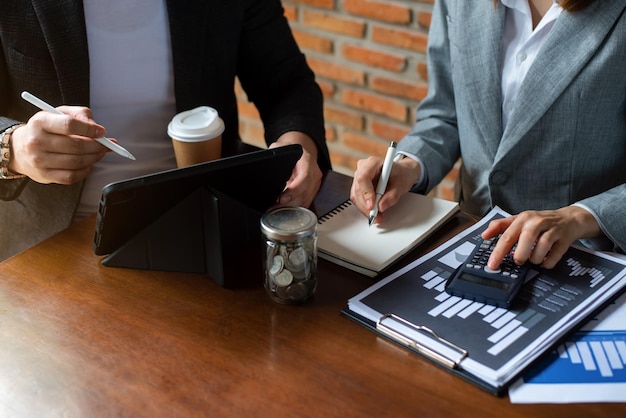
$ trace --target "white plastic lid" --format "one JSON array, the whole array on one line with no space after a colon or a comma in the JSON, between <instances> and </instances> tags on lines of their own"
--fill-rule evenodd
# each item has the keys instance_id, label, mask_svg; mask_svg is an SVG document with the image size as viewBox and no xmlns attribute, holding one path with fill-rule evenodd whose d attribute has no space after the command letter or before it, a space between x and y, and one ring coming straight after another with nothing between
<instances>
[{"instance_id":1,"label":"white plastic lid","mask_svg":"<svg viewBox=\"0 0 626 418\"><path fill-rule=\"evenodd\" d=\"M219 116L216 110L207 106L202 106L177 114L168 125L168 136L184 142L194 142L209 139L219 135L223 132L225 127L223 121Z\"/></svg>"}]
</instances>

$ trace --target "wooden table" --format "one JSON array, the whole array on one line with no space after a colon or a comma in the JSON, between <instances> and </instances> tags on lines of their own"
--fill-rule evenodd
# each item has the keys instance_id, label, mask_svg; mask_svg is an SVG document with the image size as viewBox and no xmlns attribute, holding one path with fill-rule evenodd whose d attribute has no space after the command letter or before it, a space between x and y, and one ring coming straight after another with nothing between
<instances>
[{"instance_id":1,"label":"wooden table","mask_svg":"<svg viewBox=\"0 0 626 418\"><path fill-rule=\"evenodd\" d=\"M512 405L507 398L497 398L393 344L339 314L348 299L373 283L371 279L319 260L319 284L316 296L300 307L273 303L263 290L261 276L249 286L236 289L222 289L206 276L103 267L91 248L95 220L91 218L0 264L0 415L15 417L118 417L262 416L385 417L586 417L626 416L626 404ZM332 173L315 205L320 212L347 196L346 179ZM468 217L458 216L427 244L410 253L403 264L472 222Z\"/></svg>"}]
</instances>

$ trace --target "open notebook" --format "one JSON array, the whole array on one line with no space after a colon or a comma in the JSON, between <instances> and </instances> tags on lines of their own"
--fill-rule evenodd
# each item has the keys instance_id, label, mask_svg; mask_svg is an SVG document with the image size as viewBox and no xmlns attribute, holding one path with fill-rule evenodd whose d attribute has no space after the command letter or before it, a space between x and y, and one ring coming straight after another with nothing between
<instances>
[{"instance_id":1,"label":"open notebook","mask_svg":"<svg viewBox=\"0 0 626 418\"><path fill-rule=\"evenodd\" d=\"M385 212L383 223L369 226L367 218L348 200L319 219L318 230L318 253L319 257L372 277L376 275L419 244L460 209L458 203L428 196L407 192L398 203Z\"/></svg>"}]
</instances>

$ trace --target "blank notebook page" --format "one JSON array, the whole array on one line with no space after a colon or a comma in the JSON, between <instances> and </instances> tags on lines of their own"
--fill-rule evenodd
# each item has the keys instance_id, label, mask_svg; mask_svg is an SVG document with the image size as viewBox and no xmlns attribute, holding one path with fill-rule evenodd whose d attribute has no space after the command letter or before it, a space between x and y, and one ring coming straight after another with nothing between
<instances>
[{"instance_id":1,"label":"blank notebook page","mask_svg":"<svg viewBox=\"0 0 626 418\"><path fill-rule=\"evenodd\" d=\"M423 241L449 218L458 211L458 203L428 196L407 192L398 203L385 212L381 224L369 226L368 220L349 200L319 219L318 227L318 248L320 257L372 276L376 274Z\"/></svg>"}]
</instances>

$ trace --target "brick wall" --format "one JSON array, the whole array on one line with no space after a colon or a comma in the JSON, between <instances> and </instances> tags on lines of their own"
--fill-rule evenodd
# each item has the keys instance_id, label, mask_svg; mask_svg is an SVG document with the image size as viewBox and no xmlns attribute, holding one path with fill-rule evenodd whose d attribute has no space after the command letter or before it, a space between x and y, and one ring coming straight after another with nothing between
<instances>
[{"instance_id":1,"label":"brick wall","mask_svg":"<svg viewBox=\"0 0 626 418\"><path fill-rule=\"evenodd\" d=\"M384 156L389 140L399 140L409 131L413 123L417 106L427 93L426 51L427 35L434 0L282 0L285 12L297 41L323 90L327 140L334 170L352 175L358 159L371 155ZM256 109L248 101L238 85L241 136L246 141L263 147L263 129ZM456 168L433 193L443 198L452 199Z\"/></svg>"}]
</instances>

